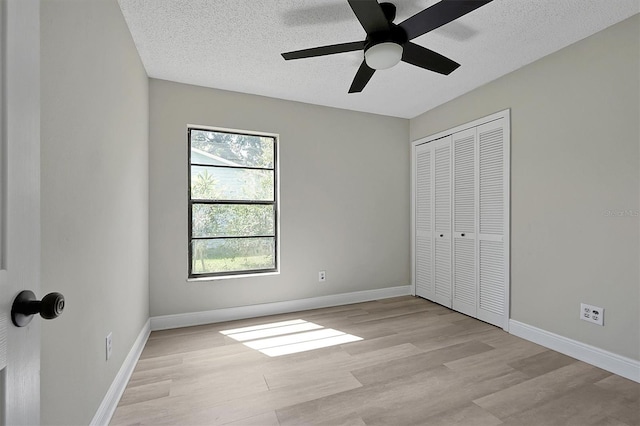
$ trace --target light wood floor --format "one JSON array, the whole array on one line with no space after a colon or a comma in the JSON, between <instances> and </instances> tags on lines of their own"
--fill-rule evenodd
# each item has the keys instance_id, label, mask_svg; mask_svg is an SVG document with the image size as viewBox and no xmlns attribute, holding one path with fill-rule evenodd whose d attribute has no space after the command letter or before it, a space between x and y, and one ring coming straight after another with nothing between
<instances>
[{"instance_id":1,"label":"light wood floor","mask_svg":"<svg viewBox=\"0 0 640 426\"><path fill-rule=\"evenodd\" d=\"M338 307L152 333L112 420L113 425L309 425L554 425L640 425L640 384L634 382L508 334L497 328L419 298L403 297ZM361 341L278 357L269 357L220 333L224 330L295 319L300 319L362 337Z\"/></svg>"}]
</instances>

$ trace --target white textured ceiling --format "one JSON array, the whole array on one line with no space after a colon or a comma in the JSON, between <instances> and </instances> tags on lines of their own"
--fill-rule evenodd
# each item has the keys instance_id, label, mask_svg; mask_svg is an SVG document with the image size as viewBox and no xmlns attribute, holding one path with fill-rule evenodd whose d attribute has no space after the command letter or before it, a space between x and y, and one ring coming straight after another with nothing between
<instances>
[{"instance_id":1,"label":"white textured ceiling","mask_svg":"<svg viewBox=\"0 0 640 426\"><path fill-rule=\"evenodd\" d=\"M447 77L403 63L387 70L377 71L362 93L348 94L348 89L363 58L363 51L298 60L286 61L280 56L282 52L338 43L364 40L366 34L345 0L118 0L149 77L202 86L405 118L411 118L640 12L640 0L496 0L442 27L413 40L460 63L461 67ZM438 1L436 0L396 0L398 23Z\"/></svg>"}]
</instances>

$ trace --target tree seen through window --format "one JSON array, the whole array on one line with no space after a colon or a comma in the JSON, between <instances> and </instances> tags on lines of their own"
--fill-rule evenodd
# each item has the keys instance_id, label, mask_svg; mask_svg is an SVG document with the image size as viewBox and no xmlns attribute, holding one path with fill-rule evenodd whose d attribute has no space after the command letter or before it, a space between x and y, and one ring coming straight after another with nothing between
<instances>
[{"instance_id":1,"label":"tree seen through window","mask_svg":"<svg viewBox=\"0 0 640 426\"><path fill-rule=\"evenodd\" d=\"M277 248L276 145L276 137L191 128L189 132L190 161L189 216L190 220L189 237L190 277L224 275L253 272L271 272L277 269Z\"/></svg>"}]
</instances>

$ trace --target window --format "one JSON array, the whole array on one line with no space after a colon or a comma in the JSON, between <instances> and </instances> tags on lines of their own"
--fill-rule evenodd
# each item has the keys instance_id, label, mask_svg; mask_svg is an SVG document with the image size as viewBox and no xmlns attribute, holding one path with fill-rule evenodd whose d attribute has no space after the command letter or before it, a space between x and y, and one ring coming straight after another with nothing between
<instances>
[{"instance_id":1,"label":"window","mask_svg":"<svg viewBox=\"0 0 640 426\"><path fill-rule=\"evenodd\" d=\"M188 131L189 159L189 278L195 278L273 272L278 271L277 136L226 130L190 127Z\"/></svg>"}]
</instances>

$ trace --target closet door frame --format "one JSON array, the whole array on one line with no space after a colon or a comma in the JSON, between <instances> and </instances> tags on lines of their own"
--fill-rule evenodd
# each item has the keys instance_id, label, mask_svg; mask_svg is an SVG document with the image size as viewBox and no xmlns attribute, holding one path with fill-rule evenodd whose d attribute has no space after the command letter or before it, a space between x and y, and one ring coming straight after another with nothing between
<instances>
[{"instance_id":1,"label":"closet door frame","mask_svg":"<svg viewBox=\"0 0 640 426\"><path fill-rule=\"evenodd\" d=\"M510 120L510 108L495 113L419 139L411 142L411 174L410 178L411 190L411 263L412 295L416 295L415 233L416 229L415 204L416 190L415 186L416 166L416 150L417 146L432 142L469 129L497 120L503 119L504 139L505 137L503 154L504 168L504 191L505 195L504 212L505 225L504 230L504 274L505 280L504 311L502 321L502 328L507 332L509 328L510 308L510 147L511 143Z\"/></svg>"}]
</instances>

